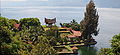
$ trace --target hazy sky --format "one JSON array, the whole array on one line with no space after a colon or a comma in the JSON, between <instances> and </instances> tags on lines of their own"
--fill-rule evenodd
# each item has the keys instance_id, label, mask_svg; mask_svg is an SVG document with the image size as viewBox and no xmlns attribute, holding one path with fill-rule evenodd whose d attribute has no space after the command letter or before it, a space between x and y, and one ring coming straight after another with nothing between
<instances>
[{"instance_id":1,"label":"hazy sky","mask_svg":"<svg viewBox=\"0 0 120 55\"><path fill-rule=\"evenodd\" d=\"M31 7L31 6L33 7L36 6L34 7L39 6L61 6L74 7L72 6L79 7L85 7L85 6L88 2L90 0L1 0L2 5L0 6L5 7L24 7L22 6L27 7ZM120 0L94 0L97 6L97 7L101 7L112 8L120 8Z\"/></svg>"},{"instance_id":2,"label":"hazy sky","mask_svg":"<svg viewBox=\"0 0 120 55\"><path fill-rule=\"evenodd\" d=\"M76 18L83 17L83 14L85 9L83 9L89 1L90 0L0 0L1 1L0 5L1 3L1 8L0 10L2 14L2 16L4 16L10 18L16 18L31 17L39 17L37 16L46 17L63 17L61 16L71 18ZM120 8L120 0L94 0L95 3L97 8Z\"/></svg>"},{"instance_id":3,"label":"hazy sky","mask_svg":"<svg viewBox=\"0 0 120 55\"><path fill-rule=\"evenodd\" d=\"M79 20L83 19L86 5L91 0L0 0L1 2L1 8L0 10L2 14L2 16L10 18L13 18L17 19L29 17L38 17L42 19L46 17L51 18L55 17L58 18L59 21L63 21L62 20L61 18L65 18L68 19L69 17L69 20L74 19L81 19L76 21L81 21ZM117 18L115 17L119 18L120 14L119 16L120 12L120 0L93 0L95 3L99 13L103 13L99 15L104 17L114 15L113 17ZM113 14L116 13L116 15Z\"/></svg>"}]
</instances>

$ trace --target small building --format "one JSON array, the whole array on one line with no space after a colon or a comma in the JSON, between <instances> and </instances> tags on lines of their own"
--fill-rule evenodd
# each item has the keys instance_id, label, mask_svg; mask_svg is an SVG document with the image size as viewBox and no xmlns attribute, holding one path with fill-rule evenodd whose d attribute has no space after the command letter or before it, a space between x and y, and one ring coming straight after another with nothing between
<instances>
[{"instance_id":1,"label":"small building","mask_svg":"<svg viewBox=\"0 0 120 55\"><path fill-rule=\"evenodd\" d=\"M53 26L51 25L54 24L56 23L56 18L52 19L49 19L45 18L45 23L48 24L49 27Z\"/></svg>"},{"instance_id":2,"label":"small building","mask_svg":"<svg viewBox=\"0 0 120 55\"><path fill-rule=\"evenodd\" d=\"M81 32L80 31L76 31L71 29L70 31L74 34L68 35L69 38L71 38L81 37Z\"/></svg>"},{"instance_id":3,"label":"small building","mask_svg":"<svg viewBox=\"0 0 120 55\"><path fill-rule=\"evenodd\" d=\"M78 53L77 49L78 50L79 49L75 46L71 48L74 53Z\"/></svg>"},{"instance_id":4,"label":"small building","mask_svg":"<svg viewBox=\"0 0 120 55\"><path fill-rule=\"evenodd\" d=\"M20 26L20 24L14 24L14 26L13 24L14 28L18 29Z\"/></svg>"},{"instance_id":5,"label":"small building","mask_svg":"<svg viewBox=\"0 0 120 55\"><path fill-rule=\"evenodd\" d=\"M13 24L13 26L12 30L17 31L18 31L22 30L20 24Z\"/></svg>"},{"instance_id":6,"label":"small building","mask_svg":"<svg viewBox=\"0 0 120 55\"><path fill-rule=\"evenodd\" d=\"M59 33L66 33L70 34L66 36L69 38L80 38L81 36L81 32L80 31L76 31L70 28L64 27L59 27L58 30Z\"/></svg>"}]
</instances>

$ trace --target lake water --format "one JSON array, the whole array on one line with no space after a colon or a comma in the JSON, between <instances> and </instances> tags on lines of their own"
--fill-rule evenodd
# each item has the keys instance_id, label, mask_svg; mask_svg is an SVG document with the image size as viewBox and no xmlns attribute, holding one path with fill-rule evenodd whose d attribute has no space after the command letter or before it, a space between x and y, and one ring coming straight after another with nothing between
<instances>
[{"instance_id":1,"label":"lake water","mask_svg":"<svg viewBox=\"0 0 120 55\"><path fill-rule=\"evenodd\" d=\"M79 54L77 55L96 55L97 53L97 49L94 47L81 47L78 51Z\"/></svg>"},{"instance_id":2,"label":"lake water","mask_svg":"<svg viewBox=\"0 0 120 55\"><path fill-rule=\"evenodd\" d=\"M69 2L72 1L74 0L72 0L68 1L68 2L64 0L61 0L65 2L60 2L60 0L50 0L50 2L49 3L45 2L45 3L49 5L43 5L42 3L42 6L36 4L41 4L41 2L35 2L35 4L32 2L27 3L25 2L18 2L14 3L10 2L2 2L2 5L0 11L1 11L1 15L8 18L13 19L18 19L18 20L22 18L36 17L40 19L42 25L45 25L44 20L45 17L50 18L57 18L57 23L55 24L59 25L59 23L69 22L73 19L75 19L79 24L82 19L83 19L85 10L85 6L88 2L88 0L77 0L73 2ZM110 41L114 35L115 35L120 33L120 0L95 0L95 1L99 15L100 16L99 19L99 27L97 28L100 28L99 35L94 37L97 42L96 46L95 44L95 49L106 48L110 48ZM91 49L87 50L83 50L78 52L83 52L83 53L87 51L89 51L86 53L90 54L88 53L95 54L92 52L95 52L93 47L93 49L91 53ZM19 4L18 6L15 4ZM35 6L31 6L31 4L33 5ZM86 54L81 54L84 55ZM48 4L50 3L50 5ZM28 4L30 5L27 5Z\"/></svg>"}]
</instances>

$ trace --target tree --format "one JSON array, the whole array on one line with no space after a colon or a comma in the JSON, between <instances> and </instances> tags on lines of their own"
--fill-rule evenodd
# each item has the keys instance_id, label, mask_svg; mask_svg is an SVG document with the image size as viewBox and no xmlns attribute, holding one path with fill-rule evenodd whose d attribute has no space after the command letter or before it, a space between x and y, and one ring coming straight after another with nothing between
<instances>
[{"instance_id":1,"label":"tree","mask_svg":"<svg viewBox=\"0 0 120 55\"><path fill-rule=\"evenodd\" d=\"M6 43L10 43L11 42L11 38L12 34L10 30L5 28L0 28L0 46L1 44L1 43L5 42Z\"/></svg>"},{"instance_id":2,"label":"tree","mask_svg":"<svg viewBox=\"0 0 120 55\"><path fill-rule=\"evenodd\" d=\"M11 42L11 38L12 34L11 30L9 30L10 26L9 21L10 20L4 17L0 17L0 44L4 43L3 42L7 43Z\"/></svg>"},{"instance_id":3,"label":"tree","mask_svg":"<svg viewBox=\"0 0 120 55\"><path fill-rule=\"evenodd\" d=\"M94 2L91 0L86 7L85 17L84 18L80 23L81 26L82 36L84 39L90 39L92 36L93 35L97 36L98 34L98 30L99 32L98 28L97 30L98 22L99 17L97 12L95 6Z\"/></svg>"},{"instance_id":4,"label":"tree","mask_svg":"<svg viewBox=\"0 0 120 55\"><path fill-rule=\"evenodd\" d=\"M111 46L113 50L113 51L116 55L120 55L120 34L116 35L113 37L111 44L112 42Z\"/></svg>"},{"instance_id":5,"label":"tree","mask_svg":"<svg viewBox=\"0 0 120 55\"><path fill-rule=\"evenodd\" d=\"M25 18L20 20L20 24L18 20L13 19L9 19L2 17L0 17L0 54L3 55L54 55L56 52L54 48L53 49L52 45L55 45L57 41L56 40L54 37L50 36L46 36L46 32L45 34L42 27L40 24L39 19L35 18ZM10 27L11 29L13 24L17 24L19 23L23 29L20 31L16 32L10 29Z\"/></svg>"},{"instance_id":6,"label":"tree","mask_svg":"<svg viewBox=\"0 0 120 55\"><path fill-rule=\"evenodd\" d=\"M80 31L80 24L78 24L74 19L69 23L62 23L64 24L60 23L61 27L64 27L71 28L76 31Z\"/></svg>"},{"instance_id":7,"label":"tree","mask_svg":"<svg viewBox=\"0 0 120 55\"><path fill-rule=\"evenodd\" d=\"M10 20L4 17L0 17L0 28L4 27L5 28L10 28L9 21Z\"/></svg>"},{"instance_id":8,"label":"tree","mask_svg":"<svg viewBox=\"0 0 120 55\"><path fill-rule=\"evenodd\" d=\"M14 19L9 19L9 23L12 24L18 24L20 22L18 20Z\"/></svg>"},{"instance_id":9,"label":"tree","mask_svg":"<svg viewBox=\"0 0 120 55\"><path fill-rule=\"evenodd\" d=\"M15 19L9 19L9 23L12 29L13 27L14 24L19 24L19 21Z\"/></svg>"},{"instance_id":10,"label":"tree","mask_svg":"<svg viewBox=\"0 0 120 55\"><path fill-rule=\"evenodd\" d=\"M99 52L98 51L98 55L120 55L120 34L117 34L119 35L115 35L112 39L111 41L112 45L111 43L111 48L101 48Z\"/></svg>"},{"instance_id":11,"label":"tree","mask_svg":"<svg viewBox=\"0 0 120 55\"><path fill-rule=\"evenodd\" d=\"M56 53L55 49L49 44L49 40L44 36L39 36L37 42L39 43L35 45L31 51L30 54L35 55L55 55Z\"/></svg>"},{"instance_id":12,"label":"tree","mask_svg":"<svg viewBox=\"0 0 120 55\"><path fill-rule=\"evenodd\" d=\"M22 18L24 19L20 19L20 23L22 28L29 28L29 26L40 26L41 24L38 18Z\"/></svg>"}]
</instances>

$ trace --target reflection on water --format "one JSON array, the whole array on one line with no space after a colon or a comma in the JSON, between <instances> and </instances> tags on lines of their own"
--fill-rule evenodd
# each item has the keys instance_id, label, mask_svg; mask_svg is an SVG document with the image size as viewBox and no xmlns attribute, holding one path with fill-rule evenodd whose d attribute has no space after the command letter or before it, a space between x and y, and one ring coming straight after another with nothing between
<instances>
[{"instance_id":1,"label":"reflection on water","mask_svg":"<svg viewBox=\"0 0 120 55\"><path fill-rule=\"evenodd\" d=\"M97 53L97 49L94 47L90 47L84 46L86 47L80 47L78 51L80 53L77 55L96 55Z\"/></svg>"},{"instance_id":2,"label":"reflection on water","mask_svg":"<svg viewBox=\"0 0 120 55\"><path fill-rule=\"evenodd\" d=\"M98 48L94 47L82 46L84 47L79 47L78 54L61 54L64 55L97 55L97 49Z\"/></svg>"}]
</instances>

